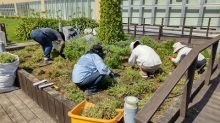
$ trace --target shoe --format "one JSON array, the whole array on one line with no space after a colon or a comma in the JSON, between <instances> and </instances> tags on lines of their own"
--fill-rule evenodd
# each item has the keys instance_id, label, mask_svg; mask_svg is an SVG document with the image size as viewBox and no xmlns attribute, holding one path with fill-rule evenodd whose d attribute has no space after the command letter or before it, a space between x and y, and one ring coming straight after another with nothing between
<instances>
[{"instance_id":1,"label":"shoe","mask_svg":"<svg viewBox=\"0 0 220 123\"><path fill-rule=\"evenodd\" d=\"M84 95L84 97L86 97L96 94L96 92L88 91L90 90L85 90Z\"/></svg>"},{"instance_id":2,"label":"shoe","mask_svg":"<svg viewBox=\"0 0 220 123\"><path fill-rule=\"evenodd\" d=\"M44 64L52 64L54 62L52 60L48 59L44 59Z\"/></svg>"},{"instance_id":3,"label":"shoe","mask_svg":"<svg viewBox=\"0 0 220 123\"><path fill-rule=\"evenodd\" d=\"M149 77L146 75L142 75L142 78L147 79Z\"/></svg>"}]
</instances>

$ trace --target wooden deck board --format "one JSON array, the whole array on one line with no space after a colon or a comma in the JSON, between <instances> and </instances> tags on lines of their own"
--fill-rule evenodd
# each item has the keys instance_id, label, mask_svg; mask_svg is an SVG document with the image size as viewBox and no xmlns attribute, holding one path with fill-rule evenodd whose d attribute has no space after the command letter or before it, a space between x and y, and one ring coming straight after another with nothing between
<instances>
[{"instance_id":1,"label":"wooden deck board","mask_svg":"<svg viewBox=\"0 0 220 123\"><path fill-rule=\"evenodd\" d=\"M33 119L39 118L25 105L24 104L20 98L18 98L14 92L10 92L12 93L7 93L5 94L7 97L12 103L16 108L28 122L32 120Z\"/></svg>"},{"instance_id":2,"label":"wooden deck board","mask_svg":"<svg viewBox=\"0 0 220 123\"><path fill-rule=\"evenodd\" d=\"M191 122L196 123L204 123L208 122L213 123L220 123L220 85L220 78L219 76L210 81L212 82L211 85L207 86L204 86L201 90L196 96L193 101L189 106L189 110L187 114L187 116L183 122L183 123L187 123Z\"/></svg>"},{"instance_id":3,"label":"wooden deck board","mask_svg":"<svg viewBox=\"0 0 220 123\"><path fill-rule=\"evenodd\" d=\"M0 123L56 123L54 119L53 119L35 102L20 89L12 92L4 93L0 94Z\"/></svg>"},{"instance_id":4,"label":"wooden deck board","mask_svg":"<svg viewBox=\"0 0 220 123\"><path fill-rule=\"evenodd\" d=\"M6 96L5 94L1 94L0 97L0 104L3 108L4 110L11 119L13 122L18 123L28 123L20 113L14 106Z\"/></svg>"},{"instance_id":5,"label":"wooden deck board","mask_svg":"<svg viewBox=\"0 0 220 123\"><path fill-rule=\"evenodd\" d=\"M9 116L8 116L2 107L1 105L0 107L0 122L5 123L13 123Z\"/></svg>"},{"instance_id":6,"label":"wooden deck board","mask_svg":"<svg viewBox=\"0 0 220 123\"><path fill-rule=\"evenodd\" d=\"M24 104L26 104L32 112L34 112L37 117L39 117L39 120L40 118L42 122L47 123L57 123L45 112L44 111L44 110L40 108L40 106L38 105L30 98L24 93L20 90L16 90L15 92L17 93L14 93L18 96L22 99L23 99Z\"/></svg>"}]
</instances>

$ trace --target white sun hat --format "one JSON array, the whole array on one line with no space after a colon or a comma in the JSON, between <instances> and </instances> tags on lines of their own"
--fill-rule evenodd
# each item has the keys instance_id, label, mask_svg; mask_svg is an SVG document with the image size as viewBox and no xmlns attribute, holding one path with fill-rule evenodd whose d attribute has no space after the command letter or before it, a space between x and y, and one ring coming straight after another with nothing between
<instances>
[{"instance_id":1,"label":"white sun hat","mask_svg":"<svg viewBox=\"0 0 220 123\"><path fill-rule=\"evenodd\" d=\"M180 42L176 42L173 46L174 51L173 52L175 53L182 48L186 46L186 45L181 44Z\"/></svg>"},{"instance_id":2,"label":"white sun hat","mask_svg":"<svg viewBox=\"0 0 220 123\"><path fill-rule=\"evenodd\" d=\"M139 44L141 44L139 40L135 40L137 41L131 42L130 47L131 52L134 48L134 45L138 43Z\"/></svg>"}]
</instances>

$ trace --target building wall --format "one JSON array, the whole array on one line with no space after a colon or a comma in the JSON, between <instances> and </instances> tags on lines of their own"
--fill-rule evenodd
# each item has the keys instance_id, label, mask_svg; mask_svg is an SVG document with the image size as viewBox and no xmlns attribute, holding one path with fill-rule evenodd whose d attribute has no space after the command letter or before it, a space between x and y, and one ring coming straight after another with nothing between
<instances>
[{"instance_id":1,"label":"building wall","mask_svg":"<svg viewBox=\"0 0 220 123\"><path fill-rule=\"evenodd\" d=\"M211 18L210 25L211 27L220 31L220 0L122 0L123 23L128 23L128 19L130 23L143 24L157 25L161 25L162 21L162 17L163 19L163 23L166 27L171 25L176 26L182 26L184 21L184 17L186 17L185 21L185 25L190 26L197 26L198 30L202 26L208 26L209 17L213 17L215 18ZM130 17L129 19L127 18Z\"/></svg>"},{"instance_id":2,"label":"building wall","mask_svg":"<svg viewBox=\"0 0 220 123\"><path fill-rule=\"evenodd\" d=\"M123 23L128 23L128 17L130 17L129 20L130 23L143 24L157 25L161 25L163 17L163 24L166 26L182 26L185 21L185 25L190 26L197 26L198 29L200 29L202 25L208 27L209 17L212 17L210 23L211 28L215 29L220 31L220 0L122 0L122 6L121 4L122 9ZM57 18L68 19L85 16L99 21L100 17L100 12L99 14L100 9L99 0L0 0L0 15L9 15L9 16L18 14L19 15L23 15L30 16L31 14L29 10L31 9L37 12L43 12L41 11L47 12L43 15L49 18ZM186 18L184 22L184 17Z\"/></svg>"},{"instance_id":3,"label":"building wall","mask_svg":"<svg viewBox=\"0 0 220 123\"><path fill-rule=\"evenodd\" d=\"M96 11L95 2L100 0L18 0L14 1L10 0L0 0L0 15L10 15L8 16L14 15L27 16L31 16L31 12L33 12L29 10L34 10L34 12L39 12L40 13L44 16L48 17L49 18L57 18L68 19L80 17L88 17L94 19L96 19L96 15L99 15L95 13Z\"/></svg>"}]
</instances>

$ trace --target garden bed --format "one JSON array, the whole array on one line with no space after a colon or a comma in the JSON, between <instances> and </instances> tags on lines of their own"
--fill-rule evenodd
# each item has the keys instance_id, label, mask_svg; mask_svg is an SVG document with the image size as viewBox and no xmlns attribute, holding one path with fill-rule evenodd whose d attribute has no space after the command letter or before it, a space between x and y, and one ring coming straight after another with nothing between
<instances>
[{"instance_id":1,"label":"garden bed","mask_svg":"<svg viewBox=\"0 0 220 123\"><path fill-rule=\"evenodd\" d=\"M148 79L148 80L141 78L139 74L139 70L137 66L133 69L128 65L127 61L130 54L129 45L132 40L123 41L118 43L114 45L107 45L103 47L106 52L106 57L105 61L112 71L115 72L117 76L113 79L105 77L103 81L103 87L105 90L95 95L88 98L87 100L93 103L95 103L105 98L112 98L112 100L117 100L121 102L120 108L123 108L124 97L132 95L132 96L136 96L140 100L138 104L140 109L146 104L156 90L163 83L173 70L175 66L168 58L169 55L174 55L172 47L173 41L165 41L159 44L152 41L147 37L141 39L142 43L146 44L154 48L161 58L162 62L163 62L159 70L153 79ZM37 78L37 80L31 82L36 82L45 79L49 82L53 82L57 87L58 85L58 90L55 97L60 98L64 101L59 101L55 103L58 107L58 104L63 105L69 101L66 100L71 100L73 104L78 104L84 100L83 92L76 87L72 82L72 75L71 75L73 67L81 55L88 51L92 44L87 46L81 39L77 41L68 43L64 53L68 56L66 60L60 57L53 51L52 56L54 63L46 66L42 66L43 62L42 59L43 55L42 50L40 46L28 46L21 50L11 51L19 56L20 60L20 68L22 68L21 73L32 74L27 76L33 76ZM173 98L168 98L165 103L161 108L158 113L154 118L155 120L159 118L163 113L173 102ZM29 91L33 90L29 88L32 85L27 83L27 87L23 88L23 89L28 95L32 95L33 99L37 101L43 100L34 96ZM172 92L171 96L181 94L181 86L177 86ZM42 92L35 88L36 92L36 95L44 95L43 93L48 93L52 90L50 87L49 92L47 92L48 87ZM26 79L25 82L32 80L33 79ZM20 72L18 70L18 76L19 76ZM184 80L179 82L184 83ZM42 103L38 105L43 106ZM57 117L56 114L52 116ZM18 77L18 78L22 79L22 77ZM61 97L62 94L65 97ZM26 72L22 72L25 70ZM21 87L25 85L21 85Z\"/></svg>"}]
</instances>

